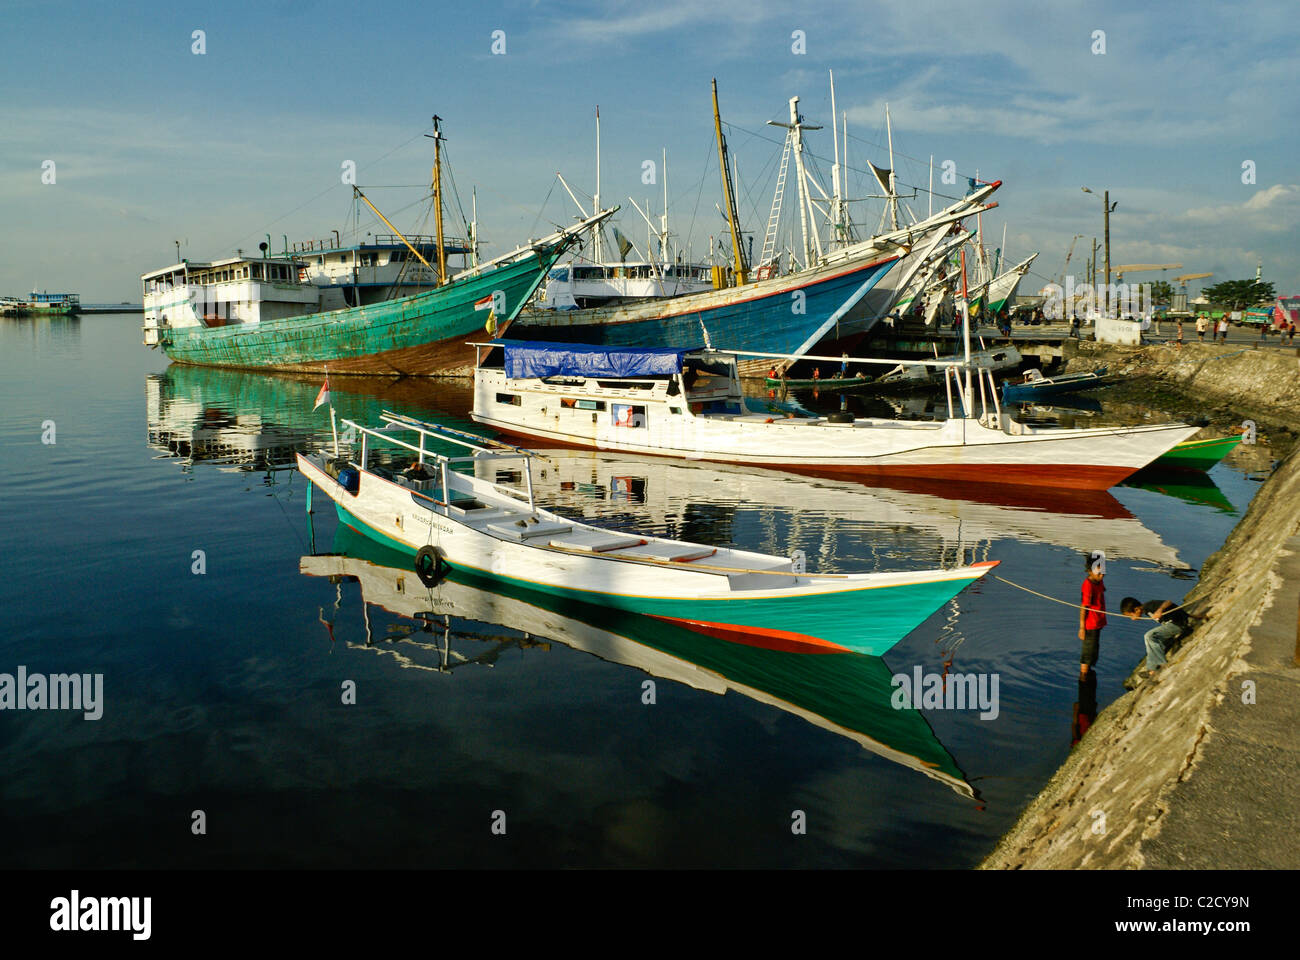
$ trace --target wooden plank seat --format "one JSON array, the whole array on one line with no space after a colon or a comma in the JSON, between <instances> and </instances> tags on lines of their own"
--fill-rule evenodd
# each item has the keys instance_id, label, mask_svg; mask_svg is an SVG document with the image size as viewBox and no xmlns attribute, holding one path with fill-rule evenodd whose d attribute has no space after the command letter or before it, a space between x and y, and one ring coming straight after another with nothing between
<instances>
[{"instance_id":1,"label":"wooden plank seat","mask_svg":"<svg viewBox=\"0 0 1300 960\"><path fill-rule=\"evenodd\" d=\"M649 543L643 546L628 548L620 551L620 556L634 556L657 560L683 563L714 556L717 552L716 548L702 547L698 545L686 544L677 545L656 543Z\"/></svg>"},{"instance_id":2,"label":"wooden plank seat","mask_svg":"<svg viewBox=\"0 0 1300 960\"><path fill-rule=\"evenodd\" d=\"M510 523L487 523L487 529L492 532L508 539L523 541L543 537L555 537L569 532L573 529L571 525L557 522L530 522L530 518Z\"/></svg>"},{"instance_id":3,"label":"wooden plank seat","mask_svg":"<svg viewBox=\"0 0 1300 960\"><path fill-rule=\"evenodd\" d=\"M644 545L648 542L642 538L603 531L580 531L567 536L550 539L550 546L593 553L604 553Z\"/></svg>"}]
</instances>

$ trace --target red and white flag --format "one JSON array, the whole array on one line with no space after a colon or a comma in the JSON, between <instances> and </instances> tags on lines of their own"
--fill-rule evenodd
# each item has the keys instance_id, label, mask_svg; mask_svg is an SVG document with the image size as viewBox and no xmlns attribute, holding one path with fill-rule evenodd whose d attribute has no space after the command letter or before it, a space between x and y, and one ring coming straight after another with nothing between
<instances>
[{"instance_id":1,"label":"red and white flag","mask_svg":"<svg viewBox=\"0 0 1300 960\"><path fill-rule=\"evenodd\" d=\"M328 375L317 396L314 404L313 411L322 405L330 402L330 397L328 381Z\"/></svg>"},{"instance_id":2,"label":"red and white flag","mask_svg":"<svg viewBox=\"0 0 1300 960\"><path fill-rule=\"evenodd\" d=\"M493 295L489 295L475 302L474 307L475 311L479 311L492 308L493 304Z\"/></svg>"}]
</instances>

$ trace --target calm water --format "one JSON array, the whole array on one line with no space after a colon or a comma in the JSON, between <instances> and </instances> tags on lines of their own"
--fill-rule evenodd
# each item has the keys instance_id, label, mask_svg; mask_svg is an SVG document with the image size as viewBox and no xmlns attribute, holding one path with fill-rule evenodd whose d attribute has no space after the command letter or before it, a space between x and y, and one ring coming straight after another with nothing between
<instances>
[{"instance_id":1,"label":"calm water","mask_svg":"<svg viewBox=\"0 0 1300 960\"><path fill-rule=\"evenodd\" d=\"M0 711L0 816L7 827L1 866L971 866L986 852L1069 751L1079 649L1075 613L991 580L966 591L880 660L854 657L795 657L685 635L639 619L544 607L453 580L427 591L396 557L338 530L330 512L306 516L302 478L273 466L329 437L328 415L310 410L318 382L172 367L139 344L139 315L104 315L70 320L0 320L0 448L6 514L0 529L0 672L104 674L103 719L66 711ZM922 568L992 557L1000 575L1054 596L1077 599L1082 549L1107 549L1109 597L1180 597L1238 519L1259 484L1226 464L1204 485L1157 484L1077 497L1057 493L1023 502L948 486L895 490L767 472L569 453L555 456L538 478L539 495L562 510L617 526L785 554L803 548L814 571ZM386 408L469 426L466 385L338 383L334 387L339 416L371 421ZM999 713L891 710L889 675L914 669L998 675ZM1114 620L1103 636L1097 697L1107 704L1143 652L1138 625ZM190 832L194 810L206 814L206 836ZM341 703L344 681L356 683L356 705ZM806 834L792 833L793 811L804 811ZM506 835L492 834L494 811L504 812Z\"/></svg>"}]
</instances>

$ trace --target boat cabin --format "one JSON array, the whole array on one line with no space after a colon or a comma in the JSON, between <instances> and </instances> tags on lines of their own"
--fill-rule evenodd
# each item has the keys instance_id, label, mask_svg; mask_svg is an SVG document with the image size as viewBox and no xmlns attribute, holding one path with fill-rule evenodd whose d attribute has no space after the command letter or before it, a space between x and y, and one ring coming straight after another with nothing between
<instances>
[{"instance_id":1,"label":"boat cabin","mask_svg":"<svg viewBox=\"0 0 1300 960\"><path fill-rule=\"evenodd\" d=\"M663 426L672 419L700 416L735 417L748 415L734 356L709 349L619 348L574 344L500 340L476 345L479 355L475 373L474 418L530 435L557 438L574 435L611 434Z\"/></svg>"},{"instance_id":2,"label":"boat cabin","mask_svg":"<svg viewBox=\"0 0 1300 960\"><path fill-rule=\"evenodd\" d=\"M669 297L702 292L714 289L712 266L708 264L680 262L663 264L646 261L627 261L616 263L598 263L582 260L574 260L551 269L537 295L535 305L539 309L581 309L612 305L639 300Z\"/></svg>"},{"instance_id":3,"label":"boat cabin","mask_svg":"<svg viewBox=\"0 0 1300 960\"><path fill-rule=\"evenodd\" d=\"M320 295L316 286L305 281L305 264L293 259L236 257L210 262L186 261L142 275L145 344L157 344L160 330L167 327L210 327L256 323L317 312L320 308Z\"/></svg>"},{"instance_id":4,"label":"boat cabin","mask_svg":"<svg viewBox=\"0 0 1300 960\"><path fill-rule=\"evenodd\" d=\"M432 289L437 283L438 255L436 237L421 235L408 235L409 247L397 235L375 235L363 243L344 245L335 237L293 243L285 255L303 266L306 281L321 289L321 311L368 305L395 298L414 295ZM472 247L466 240L444 237L448 276L452 276L471 267ZM432 271L412 252L412 247L433 267Z\"/></svg>"}]
</instances>

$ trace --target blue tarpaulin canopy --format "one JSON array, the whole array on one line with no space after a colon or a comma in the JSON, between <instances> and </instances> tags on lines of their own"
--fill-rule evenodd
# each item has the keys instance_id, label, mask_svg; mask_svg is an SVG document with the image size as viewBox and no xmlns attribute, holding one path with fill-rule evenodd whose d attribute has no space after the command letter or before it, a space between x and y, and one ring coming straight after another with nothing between
<instances>
[{"instance_id":1,"label":"blue tarpaulin canopy","mask_svg":"<svg viewBox=\"0 0 1300 960\"><path fill-rule=\"evenodd\" d=\"M673 375L681 371L684 356L694 349L654 348L626 348L592 345L527 341L494 341L494 345L504 348L504 368L508 378L541 378L558 376L607 377L625 378Z\"/></svg>"}]
</instances>

